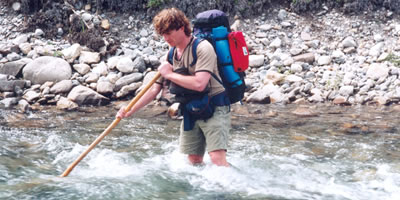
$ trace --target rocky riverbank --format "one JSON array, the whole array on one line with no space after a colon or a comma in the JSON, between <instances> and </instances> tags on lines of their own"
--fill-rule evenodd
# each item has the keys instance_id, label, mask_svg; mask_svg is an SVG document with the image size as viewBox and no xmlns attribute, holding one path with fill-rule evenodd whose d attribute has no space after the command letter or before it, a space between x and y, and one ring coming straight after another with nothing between
<instances>
[{"instance_id":1,"label":"rocky riverbank","mask_svg":"<svg viewBox=\"0 0 400 200\"><path fill-rule=\"evenodd\" d=\"M248 87L244 101L248 103L281 103L286 104L321 103L345 105L371 104L390 105L400 103L400 42L398 38L400 34L400 21L397 15L388 10L383 9L350 17L334 10L326 9L312 15L302 16L282 8L276 8L267 14L254 18L237 18L232 24L232 29L244 31L250 51L250 68L247 72L246 83ZM154 76L157 67L168 50L167 44L155 34L150 23L135 15L95 14L88 9L76 10L71 9L68 22L74 24L80 31L66 37L61 26L51 40L46 35L47 31L39 28L21 33L22 27L26 27L24 15L18 15L10 8L2 5L0 9L0 106L8 108L18 107L22 112L44 105L56 105L61 109L73 110L86 105L104 105L113 101L129 99ZM95 40L90 36L101 36L102 40ZM102 34L86 34L97 32ZM73 33L77 30L69 29ZM118 38L111 37L118 34Z\"/></svg>"}]
</instances>

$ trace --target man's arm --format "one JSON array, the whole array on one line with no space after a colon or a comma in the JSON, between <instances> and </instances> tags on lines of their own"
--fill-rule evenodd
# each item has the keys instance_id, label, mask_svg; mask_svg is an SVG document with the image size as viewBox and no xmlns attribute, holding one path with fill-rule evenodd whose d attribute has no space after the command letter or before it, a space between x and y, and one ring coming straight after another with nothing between
<instances>
[{"instance_id":1,"label":"man's arm","mask_svg":"<svg viewBox=\"0 0 400 200\"><path fill-rule=\"evenodd\" d=\"M122 119L130 116L137 111L149 103L156 98L157 94L161 91L161 85L156 83L156 84L153 85L133 106L130 111L127 112L125 111L126 107L121 107L116 116Z\"/></svg>"},{"instance_id":2,"label":"man's arm","mask_svg":"<svg viewBox=\"0 0 400 200\"><path fill-rule=\"evenodd\" d=\"M184 75L176 73L172 71L172 64L171 66L168 62L164 62L158 69L162 76L167 79L187 89L188 89L201 92L205 89L210 80L211 76L210 72L204 71L197 72L193 75Z\"/></svg>"}]
</instances>

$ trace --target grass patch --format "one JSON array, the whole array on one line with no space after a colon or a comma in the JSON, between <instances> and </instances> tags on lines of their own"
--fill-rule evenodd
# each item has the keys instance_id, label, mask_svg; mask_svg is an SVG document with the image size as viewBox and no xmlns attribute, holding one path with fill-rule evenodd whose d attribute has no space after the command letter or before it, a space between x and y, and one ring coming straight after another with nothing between
<instances>
[{"instance_id":1,"label":"grass patch","mask_svg":"<svg viewBox=\"0 0 400 200\"><path fill-rule=\"evenodd\" d=\"M400 56L398 56L392 53L389 53L389 54L385 60L383 61L387 61L393 64L395 65L393 66L400 67Z\"/></svg>"}]
</instances>

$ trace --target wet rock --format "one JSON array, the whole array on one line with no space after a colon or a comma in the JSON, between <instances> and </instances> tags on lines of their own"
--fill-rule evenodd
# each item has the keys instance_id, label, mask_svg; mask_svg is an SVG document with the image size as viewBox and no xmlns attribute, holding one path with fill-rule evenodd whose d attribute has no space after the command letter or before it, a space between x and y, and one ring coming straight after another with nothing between
<instances>
[{"instance_id":1,"label":"wet rock","mask_svg":"<svg viewBox=\"0 0 400 200\"><path fill-rule=\"evenodd\" d=\"M312 102L324 102L324 98L322 96L322 91L316 88L313 88L311 91L312 96L308 99Z\"/></svg>"},{"instance_id":2,"label":"wet rock","mask_svg":"<svg viewBox=\"0 0 400 200\"><path fill-rule=\"evenodd\" d=\"M57 102L56 108L62 110L75 110L79 108L79 105L76 103L67 98L63 97L61 97Z\"/></svg>"},{"instance_id":3,"label":"wet rock","mask_svg":"<svg viewBox=\"0 0 400 200\"><path fill-rule=\"evenodd\" d=\"M29 103L33 103L40 98L40 93L37 92L32 90L30 90L26 92L23 96L23 98L27 100Z\"/></svg>"},{"instance_id":4,"label":"wet rock","mask_svg":"<svg viewBox=\"0 0 400 200\"><path fill-rule=\"evenodd\" d=\"M18 103L19 99L20 98L13 97L9 97L11 98L6 98L0 101L0 105L2 105L6 108L10 108Z\"/></svg>"},{"instance_id":5,"label":"wet rock","mask_svg":"<svg viewBox=\"0 0 400 200\"><path fill-rule=\"evenodd\" d=\"M2 98L6 98L15 97L14 92L4 92L0 93L0 94Z\"/></svg>"},{"instance_id":6,"label":"wet rock","mask_svg":"<svg viewBox=\"0 0 400 200\"><path fill-rule=\"evenodd\" d=\"M319 115L312 110L314 109L303 107L299 107L295 109L292 113L295 115L303 117L313 117Z\"/></svg>"},{"instance_id":7,"label":"wet rock","mask_svg":"<svg viewBox=\"0 0 400 200\"><path fill-rule=\"evenodd\" d=\"M307 137L303 135L292 135L291 138L297 141L307 141Z\"/></svg>"},{"instance_id":8,"label":"wet rock","mask_svg":"<svg viewBox=\"0 0 400 200\"><path fill-rule=\"evenodd\" d=\"M29 102L24 99L22 99L18 101L17 108L24 113L28 111L29 111L30 107L30 106Z\"/></svg>"},{"instance_id":9,"label":"wet rock","mask_svg":"<svg viewBox=\"0 0 400 200\"><path fill-rule=\"evenodd\" d=\"M267 84L269 85L266 85L260 89L259 89L253 93L246 99L248 102L267 103L278 103L283 101L284 97L279 88L280 87L271 84Z\"/></svg>"},{"instance_id":10,"label":"wet rock","mask_svg":"<svg viewBox=\"0 0 400 200\"><path fill-rule=\"evenodd\" d=\"M334 98L333 102L334 104L343 105L347 105L351 104L346 100L348 99L342 96L338 96Z\"/></svg>"}]
</instances>

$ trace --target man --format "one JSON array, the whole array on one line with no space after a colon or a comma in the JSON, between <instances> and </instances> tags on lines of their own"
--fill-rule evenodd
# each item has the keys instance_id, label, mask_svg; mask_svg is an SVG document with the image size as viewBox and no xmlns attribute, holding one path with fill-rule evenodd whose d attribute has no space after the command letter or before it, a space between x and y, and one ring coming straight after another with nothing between
<instances>
[{"instance_id":1,"label":"man","mask_svg":"<svg viewBox=\"0 0 400 200\"><path fill-rule=\"evenodd\" d=\"M211 159L212 163L218 166L230 166L226 159L226 154L228 143L228 137L231 121L229 102L225 102L226 97L225 88L210 74L213 73L219 78L217 64L217 58L212 45L205 40L200 42L197 47L197 61L193 66L189 66L193 59L192 52L192 45L194 40L192 35L189 21L182 11L175 8L163 9L153 20L153 24L157 33L162 36L169 45L175 49L173 53L173 65L167 62L163 62L158 69L162 78L156 82L128 112L125 112L125 108L121 108L116 117L124 118L130 116L138 110L152 101L162 89L162 84L165 79L179 86L192 91L196 91L200 93L206 91L211 100L211 104L214 106L215 110L211 118L205 120L201 119L195 120L193 126L188 130L186 129L185 114L180 129L180 149L182 153L187 154L190 162L194 165L202 164L206 149ZM176 70L185 66L190 75L184 75L176 72Z\"/></svg>"}]
</instances>

